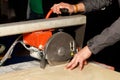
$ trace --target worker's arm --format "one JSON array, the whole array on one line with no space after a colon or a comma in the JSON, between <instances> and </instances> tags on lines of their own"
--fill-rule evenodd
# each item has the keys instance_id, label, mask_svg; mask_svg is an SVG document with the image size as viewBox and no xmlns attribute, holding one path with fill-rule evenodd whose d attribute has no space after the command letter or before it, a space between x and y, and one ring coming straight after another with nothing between
<instances>
[{"instance_id":1,"label":"worker's arm","mask_svg":"<svg viewBox=\"0 0 120 80\"><path fill-rule=\"evenodd\" d=\"M75 54L74 58L72 60L66 67L68 69L72 70L73 69L79 64L80 71L84 66L84 62L93 54L91 53L96 54L97 53L104 48L110 45L114 45L113 44L120 40L120 25L119 27L120 23L120 18L118 18L111 26L105 29L104 29L102 33L96 36L92 39L88 41L87 45L79 51L77 52L79 53Z\"/></svg>"},{"instance_id":2,"label":"worker's arm","mask_svg":"<svg viewBox=\"0 0 120 80\"><path fill-rule=\"evenodd\" d=\"M112 4L112 0L83 0L82 2L85 6L85 12L89 12L99 10L108 6ZM80 4L79 2L78 4ZM79 5L79 7L80 7L80 6Z\"/></svg>"},{"instance_id":3,"label":"worker's arm","mask_svg":"<svg viewBox=\"0 0 120 80\"><path fill-rule=\"evenodd\" d=\"M73 13L84 12L84 13L93 11L98 10L99 10L110 5L111 3L112 5L112 1L110 0L83 0L83 1L76 4L71 4L62 2L58 4L54 4L51 9L52 9L54 13L61 14L60 9L60 8L64 8L68 9L69 13Z\"/></svg>"},{"instance_id":4,"label":"worker's arm","mask_svg":"<svg viewBox=\"0 0 120 80\"><path fill-rule=\"evenodd\" d=\"M90 40L88 41L87 45L92 53L95 54L97 53L106 47L112 45L118 41L120 41L120 17L109 27L104 29L101 34L100 34L96 36Z\"/></svg>"}]
</instances>

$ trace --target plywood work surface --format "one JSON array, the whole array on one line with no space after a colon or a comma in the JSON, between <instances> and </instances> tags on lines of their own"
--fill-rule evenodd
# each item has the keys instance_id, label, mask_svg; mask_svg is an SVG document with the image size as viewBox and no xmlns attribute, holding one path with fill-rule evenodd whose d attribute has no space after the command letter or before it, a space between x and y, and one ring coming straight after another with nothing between
<instances>
[{"instance_id":1,"label":"plywood work surface","mask_svg":"<svg viewBox=\"0 0 120 80\"><path fill-rule=\"evenodd\" d=\"M103 68L93 63L89 63L89 64L85 66L85 68L81 71L80 72L79 68L77 68L73 70L67 70L64 68L66 64L55 66L48 66L44 69L40 69L38 65L38 67L35 67L23 70L16 71L3 74L0 75L0 80L120 80L120 73L118 72L113 71L108 69Z\"/></svg>"}]
</instances>

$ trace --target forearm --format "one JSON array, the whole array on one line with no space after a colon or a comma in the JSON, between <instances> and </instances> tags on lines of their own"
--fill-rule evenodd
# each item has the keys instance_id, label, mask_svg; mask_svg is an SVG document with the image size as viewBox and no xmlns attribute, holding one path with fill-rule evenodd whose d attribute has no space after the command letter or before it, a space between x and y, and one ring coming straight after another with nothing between
<instances>
[{"instance_id":1,"label":"forearm","mask_svg":"<svg viewBox=\"0 0 120 80\"><path fill-rule=\"evenodd\" d=\"M89 12L97 10L99 10L110 5L111 3L112 5L112 0L83 0L83 1L75 5L77 5L78 12Z\"/></svg>"},{"instance_id":2,"label":"forearm","mask_svg":"<svg viewBox=\"0 0 120 80\"><path fill-rule=\"evenodd\" d=\"M97 53L106 47L112 45L118 41L120 40L120 16L111 26L105 29L104 29L102 33L96 36L90 40L88 41L87 45L92 53L95 54Z\"/></svg>"}]
</instances>

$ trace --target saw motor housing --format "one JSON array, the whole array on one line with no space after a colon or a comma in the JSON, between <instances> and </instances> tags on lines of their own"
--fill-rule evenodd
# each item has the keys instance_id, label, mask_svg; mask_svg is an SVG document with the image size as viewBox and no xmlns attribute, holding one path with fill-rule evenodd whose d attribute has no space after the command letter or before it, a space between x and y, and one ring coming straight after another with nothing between
<instances>
[{"instance_id":1,"label":"saw motor housing","mask_svg":"<svg viewBox=\"0 0 120 80\"><path fill-rule=\"evenodd\" d=\"M46 43L51 36L52 38L52 31L48 31L50 30L46 31L37 31L29 33L23 34L23 42L28 45L35 47L41 50L43 50L45 46Z\"/></svg>"}]
</instances>

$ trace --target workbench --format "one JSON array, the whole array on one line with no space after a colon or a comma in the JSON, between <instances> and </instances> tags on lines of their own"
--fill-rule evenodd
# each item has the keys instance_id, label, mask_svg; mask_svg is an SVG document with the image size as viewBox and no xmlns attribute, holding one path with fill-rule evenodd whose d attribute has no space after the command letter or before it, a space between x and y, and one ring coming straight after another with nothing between
<instances>
[{"instance_id":1,"label":"workbench","mask_svg":"<svg viewBox=\"0 0 120 80\"><path fill-rule=\"evenodd\" d=\"M42 69L38 66L36 66L29 68L21 70L19 70L15 71L2 74L0 74L0 80L120 80L120 73L115 71L104 68L96 64L92 63L88 63L81 72L78 66L77 68L73 70L69 70L65 69L66 64L56 65L57 66L52 66L46 65L48 66L44 69Z\"/></svg>"}]
</instances>

